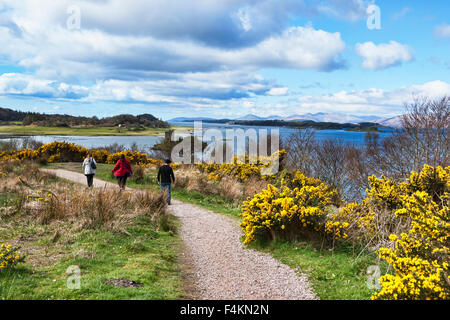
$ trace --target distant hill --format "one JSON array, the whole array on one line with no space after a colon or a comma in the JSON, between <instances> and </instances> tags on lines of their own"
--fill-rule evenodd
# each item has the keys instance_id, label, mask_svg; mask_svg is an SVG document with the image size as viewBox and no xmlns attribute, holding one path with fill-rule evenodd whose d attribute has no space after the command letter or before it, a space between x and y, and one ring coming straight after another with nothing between
<instances>
[{"instance_id":1,"label":"distant hill","mask_svg":"<svg viewBox=\"0 0 450 320\"><path fill-rule=\"evenodd\" d=\"M374 122L377 122L379 124L387 127L400 128L402 124L402 116L398 116L396 117L381 119L377 121Z\"/></svg>"},{"instance_id":2,"label":"distant hill","mask_svg":"<svg viewBox=\"0 0 450 320\"><path fill-rule=\"evenodd\" d=\"M165 128L169 126L167 122L158 119L150 114L143 114L135 116L128 114L124 114L100 119L96 117L85 117L57 114L47 114L15 111L11 109L0 108L0 121L21 121L25 125L32 125L52 127L64 127L87 126L110 127L117 127L119 124L125 127L140 127Z\"/></svg>"},{"instance_id":3,"label":"distant hill","mask_svg":"<svg viewBox=\"0 0 450 320\"><path fill-rule=\"evenodd\" d=\"M301 129L311 128L321 130L338 130L361 131L379 131L377 130L383 126L379 124L371 122L351 123L323 122L318 122L311 120L299 121L295 120L291 121L281 120L228 120L227 123L236 125L255 126L268 126L287 127ZM222 124L225 119L222 119L217 121Z\"/></svg>"},{"instance_id":4,"label":"distant hill","mask_svg":"<svg viewBox=\"0 0 450 320\"><path fill-rule=\"evenodd\" d=\"M283 117L278 115L274 115L265 117L261 117L253 114L248 114L244 116L234 119L229 119L235 121L265 121L269 120L290 121L307 121L322 122L337 123L341 124L350 123L356 124L364 122L377 122L385 119L381 117L373 115L365 116L360 116L348 114L338 113L331 113L319 112L317 113L296 114L287 117ZM185 118L182 117L169 120L170 121L182 121L180 122L200 120L205 121L218 121L223 122L227 119L199 118Z\"/></svg>"},{"instance_id":5,"label":"distant hill","mask_svg":"<svg viewBox=\"0 0 450 320\"><path fill-rule=\"evenodd\" d=\"M255 115L251 114L247 114L247 115L233 120L253 121L254 120L283 120L283 117L275 115L273 116L263 117L259 117Z\"/></svg>"},{"instance_id":6,"label":"distant hill","mask_svg":"<svg viewBox=\"0 0 450 320\"><path fill-rule=\"evenodd\" d=\"M13 111L15 110L4 108L0 108L0 121L23 121L24 118L31 113L27 112Z\"/></svg>"},{"instance_id":7,"label":"distant hill","mask_svg":"<svg viewBox=\"0 0 450 320\"><path fill-rule=\"evenodd\" d=\"M370 122L374 122L382 118L378 116L358 116L349 114L337 113L328 113L320 112L318 113L310 113L299 115L293 115L282 119L288 121L307 121L309 120L317 122L324 122L345 123L353 123Z\"/></svg>"}]
</instances>

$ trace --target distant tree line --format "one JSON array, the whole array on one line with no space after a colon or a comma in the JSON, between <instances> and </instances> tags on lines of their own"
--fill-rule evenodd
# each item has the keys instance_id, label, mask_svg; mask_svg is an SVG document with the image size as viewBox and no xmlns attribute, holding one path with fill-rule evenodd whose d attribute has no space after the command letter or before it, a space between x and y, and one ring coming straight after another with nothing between
<instances>
[{"instance_id":1,"label":"distant tree line","mask_svg":"<svg viewBox=\"0 0 450 320\"><path fill-rule=\"evenodd\" d=\"M4 108L0 108L0 121L23 121L24 118L29 114L31 114L28 112L24 112L16 111L9 109Z\"/></svg>"},{"instance_id":2,"label":"distant tree line","mask_svg":"<svg viewBox=\"0 0 450 320\"><path fill-rule=\"evenodd\" d=\"M49 126L56 127L92 126L105 127L115 127L119 125L129 128L149 127L154 128L165 128L169 127L168 123L157 118L150 114L143 114L135 116L128 114L123 114L115 116L102 118L95 117L87 117L66 115L54 114L44 114L40 113L16 111L4 108L0 108L0 121L21 121L25 125Z\"/></svg>"}]
</instances>

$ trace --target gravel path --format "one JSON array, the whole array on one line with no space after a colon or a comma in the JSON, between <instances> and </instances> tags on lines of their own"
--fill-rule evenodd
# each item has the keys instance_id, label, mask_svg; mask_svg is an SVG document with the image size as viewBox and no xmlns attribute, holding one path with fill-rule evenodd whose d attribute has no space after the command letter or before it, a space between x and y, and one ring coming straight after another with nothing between
<instances>
[{"instance_id":1,"label":"gravel path","mask_svg":"<svg viewBox=\"0 0 450 320\"><path fill-rule=\"evenodd\" d=\"M182 225L180 235L185 245L186 250L184 259L190 270L187 276L190 283L192 281L195 298L201 299L238 300L268 299L299 300L318 299L310 289L307 278L304 274L297 275L295 271L268 255L254 250L246 249L241 242L241 233L238 222L227 217L183 202L173 200L169 210L174 216L178 217ZM54 173L59 177L80 183L86 184L84 175L64 170L46 170ZM117 188L115 184L96 179L94 181L94 187Z\"/></svg>"}]
</instances>

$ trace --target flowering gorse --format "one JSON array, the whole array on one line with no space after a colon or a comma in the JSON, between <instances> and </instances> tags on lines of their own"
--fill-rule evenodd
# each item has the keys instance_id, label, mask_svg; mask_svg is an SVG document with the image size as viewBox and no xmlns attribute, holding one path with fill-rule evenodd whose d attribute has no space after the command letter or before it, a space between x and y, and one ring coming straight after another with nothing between
<instances>
[{"instance_id":1,"label":"flowering gorse","mask_svg":"<svg viewBox=\"0 0 450 320\"><path fill-rule=\"evenodd\" d=\"M394 269L394 274L387 274L380 278L381 290L373 295L372 299L450 299L450 280L448 270L450 259L449 244L450 230L450 213L448 205L450 186L450 167L444 168L425 165L420 173L412 172L409 179L404 182L398 183L382 176L381 178L369 177L369 189L366 190L367 196L361 203L350 203L332 215L325 228L337 238L349 238L370 243L386 243L391 241L393 248L381 248L378 252L380 257L386 260Z\"/></svg>"},{"instance_id":2,"label":"flowering gorse","mask_svg":"<svg viewBox=\"0 0 450 320\"><path fill-rule=\"evenodd\" d=\"M267 157L257 157L255 161L252 161L248 155L233 157L232 163L227 163L219 164L215 163L199 164L198 166L200 170L208 174L208 179L215 181L219 181L225 176L237 178L241 182L247 181L249 177L268 178L268 176L264 176L262 168L267 168L271 165L273 161L278 161L280 164L286 154L286 150L280 150Z\"/></svg>"},{"instance_id":3,"label":"flowering gorse","mask_svg":"<svg viewBox=\"0 0 450 320\"><path fill-rule=\"evenodd\" d=\"M130 162L142 165L160 165L164 164L161 160L157 160L150 158L144 153L136 151L127 151L115 153L113 154L103 149L90 150L84 147L71 143L57 141L43 145L36 150L27 149L19 150L13 150L0 152L0 162L11 161L17 161L45 159L50 163L73 161L82 161L88 153L91 153L98 163L104 163L115 164L122 154L124 154Z\"/></svg>"},{"instance_id":4,"label":"flowering gorse","mask_svg":"<svg viewBox=\"0 0 450 320\"><path fill-rule=\"evenodd\" d=\"M14 248L10 245L5 244L1 244L0 247L0 270L13 267L20 261L20 257L18 254L18 249L20 248Z\"/></svg>"},{"instance_id":5,"label":"flowering gorse","mask_svg":"<svg viewBox=\"0 0 450 320\"><path fill-rule=\"evenodd\" d=\"M336 198L337 192L319 180L306 177L301 172L296 172L294 179L287 181L282 180L280 189L270 184L260 193L249 199L243 203L242 212L242 220L241 227L245 235L244 243L247 244L253 241L258 237L268 237L275 238L276 236L295 237L306 231L320 231L323 229L326 216L326 209Z\"/></svg>"},{"instance_id":6,"label":"flowering gorse","mask_svg":"<svg viewBox=\"0 0 450 320\"><path fill-rule=\"evenodd\" d=\"M449 275L450 253L450 210L448 206L450 198L450 167L445 168L425 166L421 173L412 172L407 186L410 193L401 196L402 208L395 211L395 217L407 217L411 219L411 227L408 233L402 233L398 236L393 234L390 238L394 244L394 248L383 248L379 250L379 255L391 264L396 272L393 276L389 274L381 277L380 281L382 289L371 298L376 299L450 299L450 279Z\"/></svg>"}]
</instances>

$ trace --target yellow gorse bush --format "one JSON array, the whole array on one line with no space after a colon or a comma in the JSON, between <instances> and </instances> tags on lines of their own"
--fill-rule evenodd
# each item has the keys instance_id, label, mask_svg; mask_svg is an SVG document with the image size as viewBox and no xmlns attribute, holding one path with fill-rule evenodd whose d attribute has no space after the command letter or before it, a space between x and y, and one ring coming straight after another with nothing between
<instances>
[{"instance_id":1,"label":"yellow gorse bush","mask_svg":"<svg viewBox=\"0 0 450 320\"><path fill-rule=\"evenodd\" d=\"M393 248L381 248L378 252L380 257L386 260L394 268L394 274L386 274L380 278L381 290L373 295L372 299L450 299L450 281L448 268L450 261L449 243L450 239L450 210L448 206L450 186L450 167L444 168L425 165L420 173L412 172L409 179L401 183L397 183L382 176L381 178L370 177L366 198L360 203L350 203L331 216L325 228L337 238L353 237L357 240L371 241L375 239L393 242Z\"/></svg>"},{"instance_id":2,"label":"yellow gorse bush","mask_svg":"<svg viewBox=\"0 0 450 320\"><path fill-rule=\"evenodd\" d=\"M42 145L38 150L25 149L17 151L18 150L13 150L0 152L0 161L14 161L35 160L43 158L52 163L57 162L78 161L82 161L88 153L91 153L98 163L104 163L115 164L122 154L124 154L130 162L142 165L162 165L163 161L150 158L144 153L136 151L125 151L112 154L106 150L100 149L89 151L91 150L73 143L61 142L53 142L48 144Z\"/></svg>"},{"instance_id":3,"label":"yellow gorse bush","mask_svg":"<svg viewBox=\"0 0 450 320\"><path fill-rule=\"evenodd\" d=\"M242 212L242 220L241 227L245 236L244 243L247 244L255 240L257 237L296 236L307 230L317 232L323 229L326 216L326 209L337 196L337 192L319 180L308 178L298 171L292 180L286 182L283 180L280 188L270 185L260 193L249 199L243 203Z\"/></svg>"},{"instance_id":4,"label":"yellow gorse bush","mask_svg":"<svg viewBox=\"0 0 450 320\"><path fill-rule=\"evenodd\" d=\"M433 167L425 165L420 173L415 172L411 172L410 178L406 182L398 183L383 176L379 179L374 176L369 177L369 188L366 190L367 196L361 203L352 203L348 204L332 215L328 224L328 231L332 233L333 226L337 226L335 236L337 238L352 238L365 241L387 239L389 235L399 229L408 230L409 217L405 216L394 216L395 211L405 207L405 196L410 196L415 192L420 191L424 191L436 201L444 192L450 188L450 182L449 168L445 169L441 167Z\"/></svg>"},{"instance_id":5,"label":"yellow gorse bush","mask_svg":"<svg viewBox=\"0 0 450 320\"><path fill-rule=\"evenodd\" d=\"M232 163L227 163L219 164L215 163L199 164L198 166L200 170L208 174L208 179L215 181L220 181L224 176L228 176L236 178L241 182L246 181L251 177L266 178L263 173L263 168L269 168L274 161L278 161L280 163L286 154L286 150L280 150L267 157L258 157L255 159L251 158L247 155L233 157Z\"/></svg>"},{"instance_id":6,"label":"yellow gorse bush","mask_svg":"<svg viewBox=\"0 0 450 320\"><path fill-rule=\"evenodd\" d=\"M14 267L20 260L20 258L17 252L19 248L14 248L10 245L5 244L1 244L0 247L0 270Z\"/></svg>"},{"instance_id":7,"label":"yellow gorse bush","mask_svg":"<svg viewBox=\"0 0 450 320\"><path fill-rule=\"evenodd\" d=\"M449 275L450 253L450 211L448 204L450 197L447 184L446 191L442 194L435 193L433 197L439 201L435 201L426 191L418 191L410 195L405 195L402 200L405 207L396 211L395 215L399 217L408 217L412 220L410 229L408 233L402 233L399 237L392 234L390 238L395 244L394 249L386 248L379 249L379 256L389 262L395 270L394 276L389 274L381 277L380 282L382 287L381 291L374 295L371 299L450 299L450 279ZM433 186L431 190L439 190ZM427 184L420 183L424 188Z\"/></svg>"}]
</instances>

